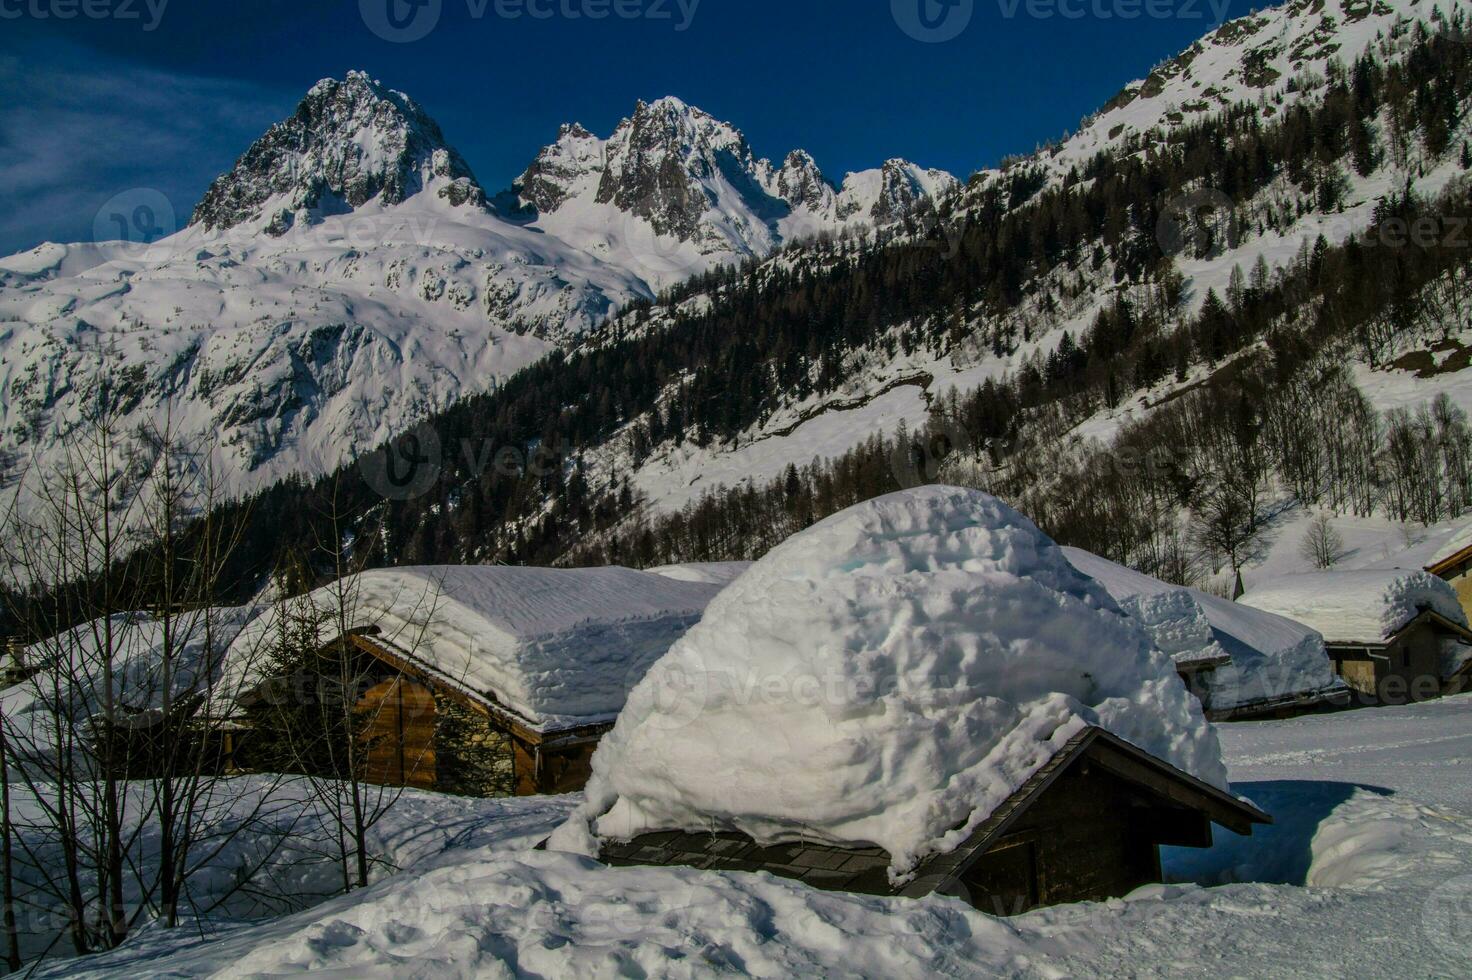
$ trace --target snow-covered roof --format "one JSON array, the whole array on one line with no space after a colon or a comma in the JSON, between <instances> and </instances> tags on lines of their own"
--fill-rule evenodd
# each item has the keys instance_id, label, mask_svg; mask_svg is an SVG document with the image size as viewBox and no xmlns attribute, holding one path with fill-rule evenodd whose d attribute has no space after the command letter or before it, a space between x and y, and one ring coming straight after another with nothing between
<instances>
[{"instance_id":1,"label":"snow-covered roof","mask_svg":"<svg viewBox=\"0 0 1472 980\"><path fill-rule=\"evenodd\" d=\"M1069 565L1062 552L1027 519L992 496L970 489L928 487L873 500L823 521L780 545L716 597L704 617L641 682L595 756L585 805L552 839L555 847L596 855L600 839L625 840L654 830L735 830L765 842L795 839L879 845L891 854L891 877L901 881L929 854L950 852L1079 732L1097 725L1218 788L1227 785L1217 737L1167 658L1099 586Z\"/></svg>"},{"instance_id":2,"label":"snow-covered roof","mask_svg":"<svg viewBox=\"0 0 1472 980\"><path fill-rule=\"evenodd\" d=\"M1217 663L1217 669L1203 681L1211 709L1220 710L1341 689L1344 684L1336 678L1321 634L1301 623L1197 590L1169 584L1080 549L1063 548L1072 565L1101 584L1124 609L1139 620L1158 646L1184 668Z\"/></svg>"},{"instance_id":3,"label":"snow-covered roof","mask_svg":"<svg viewBox=\"0 0 1472 980\"><path fill-rule=\"evenodd\" d=\"M369 571L347 580L341 592L348 597L347 629L374 631L372 641L432 671L442 681L511 710L535 730L548 731L611 721L646 670L695 622L720 587L680 581L623 568L553 569L494 566L446 566ZM252 624L232 646L232 659L243 663L268 644L282 612L276 608ZM338 586L327 586L309 597L316 607L330 613L337 609ZM341 632L335 619L320 628L324 636Z\"/></svg>"},{"instance_id":4,"label":"snow-covered roof","mask_svg":"<svg viewBox=\"0 0 1472 980\"><path fill-rule=\"evenodd\" d=\"M1425 562L1426 569L1433 568L1463 553L1472 547L1472 522L1469 522L1441 543Z\"/></svg>"},{"instance_id":5,"label":"snow-covered roof","mask_svg":"<svg viewBox=\"0 0 1472 980\"><path fill-rule=\"evenodd\" d=\"M752 562L714 562L712 563L691 563L663 566L648 569L649 573L680 581L695 582L725 586L749 570Z\"/></svg>"},{"instance_id":6,"label":"snow-covered roof","mask_svg":"<svg viewBox=\"0 0 1472 980\"><path fill-rule=\"evenodd\" d=\"M221 689L227 647L257 610L253 607L226 607L185 611L170 621L171 658L166 672L164 622L144 611L123 613L111 616L112 648L110 668L113 701L130 711L158 710L164 703L165 691L174 698ZM103 630L108 621L99 618L28 646L24 654L27 666L37 671L34 676L0 692L0 705L10 737L20 740L26 751L44 751L55 742L55 724L68 719L81 725L105 703ZM56 710L56 690L64 691L68 702L60 714Z\"/></svg>"},{"instance_id":7,"label":"snow-covered roof","mask_svg":"<svg viewBox=\"0 0 1472 980\"><path fill-rule=\"evenodd\" d=\"M1329 644L1360 643L1378 644L1389 640L1425 610L1434 611L1455 624L1466 627L1468 621L1452 585L1423 571L1388 569L1295 574L1273 579L1251 590L1240 601L1244 605L1296 620L1320 632Z\"/></svg>"}]
</instances>

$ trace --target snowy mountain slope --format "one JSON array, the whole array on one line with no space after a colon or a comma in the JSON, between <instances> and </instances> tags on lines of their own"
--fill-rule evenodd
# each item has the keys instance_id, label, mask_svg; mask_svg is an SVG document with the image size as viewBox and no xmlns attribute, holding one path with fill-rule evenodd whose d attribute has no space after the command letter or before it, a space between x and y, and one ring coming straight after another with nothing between
<instances>
[{"instance_id":1,"label":"snowy mountain slope","mask_svg":"<svg viewBox=\"0 0 1472 980\"><path fill-rule=\"evenodd\" d=\"M533 225L638 274L656 287L673 285L716 264L766 255L780 245L824 232L836 232L859 225L886 226L923 200L939 198L959 186L954 176L893 159L878 169L852 174L835 190L807 152L793 151L780 168L756 155L736 128L672 97L638 105L606 140L575 124L564 126L555 142L546 147L512 188L520 206L535 210Z\"/></svg>"},{"instance_id":2,"label":"snowy mountain slope","mask_svg":"<svg viewBox=\"0 0 1472 980\"><path fill-rule=\"evenodd\" d=\"M184 438L219 444L219 464L231 492L246 493L293 474L322 474L470 394L479 393L597 325L623 305L727 260L770 252L793 234L895 219L906 205L954 185L953 178L895 162L840 195L825 185L814 166L803 176L756 159L736 130L671 98L644 106L607 142L572 126L534 162L522 184L526 202L547 212L531 223L517 207L500 214L434 121L413 101L359 72L315 85L290 118L272 127L205 194L186 229L157 241L43 246L0 260L0 453L17 463L54 464L63 443L95 406L100 371L119 379L127 428L168 425ZM124 201L124 227L139 214Z\"/></svg>"},{"instance_id":3,"label":"snowy mountain slope","mask_svg":"<svg viewBox=\"0 0 1472 980\"><path fill-rule=\"evenodd\" d=\"M876 344L845 362L841 389L822 396L789 394L771 414L733 440L697 446L687 443L658 447L632 477L657 513L675 512L721 484L763 483L789 465L840 455L875 433L922 427L937 399L1042 362L1067 332L1077 339L1116 297L1151 303L1134 284L1120 282L1107 262L1101 266L1076 263L1039 275L1027 285L1025 299L1001 318L1018 343L1001 353L966 338L946 351L897 350L892 342L908 324L896 323ZM1367 51L1383 62L1397 61L1407 52L1420 25L1436 27L1452 9L1466 15L1467 3L1425 0L1366 3L1361 0L1295 1L1228 23L1143 80L1132 83L1077 134L1004 170L983 171L954 199L958 215L974 208L1017 172L1038 168L1040 188L1088 181L1075 171L1103 150L1142 157L1159 152L1172 131L1233 106L1255 108L1263 125L1273 125L1295 102L1322 100L1332 76ZM1287 265L1320 235L1335 245L1370 225L1377 205L1413 181L1417 192L1430 198L1463 178L1457 152L1433 160L1412 144L1382 160L1375 171L1363 177L1344 164L1342 197L1330 210L1292 208L1299 190L1282 180L1252 198L1232 201L1244 229L1241 238L1202 256L1158 244L1181 277L1182 312L1197 311L1210 290L1224 295L1235 269L1250 270L1260 256L1272 271ZM1164 403L1173 393L1203 380L1194 369L1185 382L1126 398L1078 426L1079 438L1109 440L1147 404ZM1441 375L1415 387L1416 404L1449 387L1466 396L1457 400L1472 405L1466 375ZM1176 195L1186 204L1200 204L1220 213L1224 196L1203 187ZM593 462L608 472L623 472L627 458L615 443ZM826 261L812 255L787 253L770 261L773 270ZM996 324L978 316L967 320L965 335ZM1472 134L1465 114L1452 145ZM719 304L719 297L702 296L685 303ZM1390 132L1391 121L1380 120L1380 131ZM1286 214L1288 219L1265 221L1265 216Z\"/></svg>"},{"instance_id":4,"label":"snowy mountain slope","mask_svg":"<svg viewBox=\"0 0 1472 980\"><path fill-rule=\"evenodd\" d=\"M1330 60L1349 64L1377 40L1393 35L1411 21L1433 22L1459 5L1458 0L1290 0L1230 21L1153 70L1147 77L1130 83L1047 156L1063 171L1101 150L1157 130L1153 143L1172 130L1239 103L1262 104L1265 119L1273 119L1289 104L1321 87Z\"/></svg>"}]
</instances>

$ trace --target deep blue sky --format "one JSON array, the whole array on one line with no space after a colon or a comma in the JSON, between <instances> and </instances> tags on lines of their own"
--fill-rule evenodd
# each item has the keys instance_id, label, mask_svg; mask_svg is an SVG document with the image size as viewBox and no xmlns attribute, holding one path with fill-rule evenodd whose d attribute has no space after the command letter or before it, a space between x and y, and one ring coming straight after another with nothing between
<instances>
[{"instance_id":1,"label":"deep blue sky","mask_svg":"<svg viewBox=\"0 0 1472 980\"><path fill-rule=\"evenodd\" d=\"M605 136L639 99L675 94L741 127L757 152L776 159L796 146L810 150L832 180L897 155L963 175L1067 131L1120 88L1215 26L1210 4L1197 0L1170 19L1034 18L1011 0L975 0L969 25L952 41L922 44L899 27L892 3L915 5L921 0L700 0L688 29L680 32L680 0L601 0L669 10L669 20L506 20L495 15L497 0L445 0L436 29L414 43L390 43L369 30L359 0L168 0L155 30L145 30L150 0L0 0L0 255L48 240L88 240L98 208L115 193L143 186L166 194L182 222L212 177L226 168L269 123L286 115L315 80L360 67L424 104L492 192L508 184L564 121L577 120ZM35 18L32 8L50 12L83 2L127 6L139 19ZM1245 4L1227 8L1228 19L1249 12ZM532 0L577 6L590 0Z\"/></svg>"}]
</instances>

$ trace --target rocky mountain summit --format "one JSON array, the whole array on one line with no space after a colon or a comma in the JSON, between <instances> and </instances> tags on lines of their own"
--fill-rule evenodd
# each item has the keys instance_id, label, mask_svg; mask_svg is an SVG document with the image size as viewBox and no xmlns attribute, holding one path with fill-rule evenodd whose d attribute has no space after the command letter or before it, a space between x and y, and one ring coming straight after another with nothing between
<instances>
[{"instance_id":1,"label":"rocky mountain summit","mask_svg":"<svg viewBox=\"0 0 1472 980\"><path fill-rule=\"evenodd\" d=\"M166 421L182 436L217 447L231 491L248 492L284 476L320 474L582 337L622 307L723 263L768 253L796 237L895 213L862 200L840 217L840 197L806 154L794 153L780 172L755 155L737 129L673 98L642 104L606 141L573 124L535 158L511 194L490 202L466 161L421 106L360 71L314 85L290 116L270 128L205 193L184 230L155 242L46 244L0 261L0 455L19 465L56 456L96 404L98 370L123 378L130 428ZM940 193L954 181L914 168L911 190Z\"/></svg>"},{"instance_id":2,"label":"rocky mountain summit","mask_svg":"<svg viewBox=\"0 0 1472 980\"><path fill-rule=\"evenodd\" d=\"M301 212L346 213L377 199L383 205L399 205L434 184L438 195L456 206L484 207L485 195L466 162L445 139L437 123L406 95L388 89L362 72L353 71L342 80L325 79L311 89L290 118L273 126L245 152L232 170L215 180L193 213L191 223L209 230L224 230L265 218L265 233L279 236L292 227Z\"/></svg>"}]
</instances>

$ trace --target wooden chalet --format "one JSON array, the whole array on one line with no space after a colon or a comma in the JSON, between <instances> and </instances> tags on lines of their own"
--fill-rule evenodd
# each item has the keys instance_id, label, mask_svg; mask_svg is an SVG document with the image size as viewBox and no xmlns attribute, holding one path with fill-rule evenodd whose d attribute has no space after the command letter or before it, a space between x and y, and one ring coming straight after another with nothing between
<instances>
[{"instance_id":1,"label":"wooden chalet","mask_svg":"<svg viewBox=\"0 0 1472 980\"><path fill-rule=\"evenodd\" d=\"M886 896L922 897L934 893L959 896L987 915L1013 915L1041 906L1119 897L1162 878L1160 846L1210 847L1215 823L1239 835L1250 835L1253 825L1272 823L1270 816L1095 726L1080 732L992 813L958 849L925 860L907 883L896 886L888 878L890 855L879 847L796 841L763 846L744 834L669 832L647 834L626 842L603 842L600 859L612 866L683 866L722 871L768 872L827 890Z\"/></svg>"},{"instance_id":2,"label":"wooden chalet","mask_svg":"<svg viewBox=\"0 0 1472 980\"><path fill-rule=\"evenodd\" d=\"M1472 688L1472 633L1451 589L1442 581L1420 601L1408 606L1391 602L1396 580L1415 575L1432 582L1426 574L1392 569L1289 575L1243 597L1242 603L1291 617L1322 633L1333 668L1363 704L1400 704L1429 700Z\"/></svg>"},{"instance_id":3,"label":"wooden chalet","mask_svg":"<svg viewBox=\"0 0 1472 980\"><path fill-rule=\"evenodd\" d=\"M1424 609L1393 633L1380 639L1325 641L1337 673L1357 692L1382 703L1402 703L1432 699L1468 689L1468 672L1472 667L1472 659L1467 660L1458 670L1447 673L1444 662L1444 644L1449 643L1472 648L1472 631L1431 609Z\"/></svg>"},{"instance_id":4,"label":"wooden chalet","mask_svg":"<svg viewBox=\"0 0 1472 980\"><path fill-rule=\"evenodd\" d=\"M1298 622L1197 590L1167 583L1080 549L1063 548L1071 564L1105 588L1125 612L1133 616L1173 660L1179 677L1201 704L1206 717L1213 722L1282 717L1347 705L1352 691L1334 675L1321 635Z\"/></svg>"},{"instance_id":5,"label":"wooden chalet","mask_svg":"<svg viewBox=\"0 0 1472 980\"><path fill-rule=\"evenodd\" d=\"M591 774L591 757L600 739L610 730L632 686L697 619L720 588L622 569L559 570L460 566L453 569L400 569L359 575L356 626L344 635L323 636L309 660L307 688L317 687L311 674L353 678L354 715L364 756L363 780L473 796L560 794L581 790ZM249 732L235 731L235 764L243 768L267 769L284 754L274 750L270 705L285 697L301 697L302 676L262 676L238 702L242 717L258 719ZM235 645L257 647L272 628L269 621L249 629Z\"/></svg>"}]
</instances>

